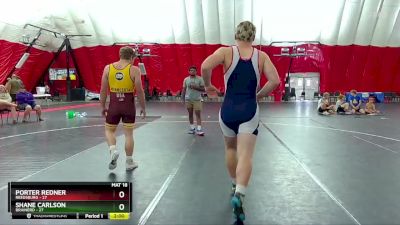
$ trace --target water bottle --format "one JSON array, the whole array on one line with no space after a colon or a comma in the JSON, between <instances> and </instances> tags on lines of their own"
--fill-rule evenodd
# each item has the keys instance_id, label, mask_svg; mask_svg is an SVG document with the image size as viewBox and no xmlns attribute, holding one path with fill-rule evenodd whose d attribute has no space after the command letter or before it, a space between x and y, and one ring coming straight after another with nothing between
<instances>
[{"instance_id":1,"label":"water bottle","mask_svg":"<svg viewBox=\"0 0 400 225\"><path fill-rule=\"evenodd\" d=\"M66 118L70 119L74 119L72 118L76 117L76 112L72 111L66 111Z\"/></svg>"}]
</instances>

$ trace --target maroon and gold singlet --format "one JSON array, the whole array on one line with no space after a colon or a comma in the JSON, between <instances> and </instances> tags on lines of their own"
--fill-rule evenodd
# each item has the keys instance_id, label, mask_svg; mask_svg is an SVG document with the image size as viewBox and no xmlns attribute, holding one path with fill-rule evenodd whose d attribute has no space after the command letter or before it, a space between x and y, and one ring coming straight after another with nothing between
<instances>
[{"instance_id":1,"label":"maroon and gold singlet","mask_svg":"<svg viewBox=\"0 0 400 225\"><path fill-rule=\"evenodd\" d=\"M131 64L129 64L124 68L120 70L115 68L113 64L110 64L109 69L108 80L110 91L110 103L108 111L106 118L106 126L112 127L116 127L122 118L123 126L129 128L133 128L134 126L136 115L135 100L134 95L135 87L134 80L131 78L130 73Z\"/></svg>"}]
</instances>

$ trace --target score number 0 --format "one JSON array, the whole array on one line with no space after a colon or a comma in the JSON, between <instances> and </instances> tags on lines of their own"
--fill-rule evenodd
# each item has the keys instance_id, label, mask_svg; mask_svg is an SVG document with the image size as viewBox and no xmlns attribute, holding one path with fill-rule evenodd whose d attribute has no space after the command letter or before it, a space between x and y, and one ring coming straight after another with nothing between
<instances>
[{"instance_id":1,"label":"score number 0","mask_svg":"<svg viewBox=\"0 0 400 225\"><path fill-rule=\"evenodd\" d=\"M125 195L124 191L120 191L118 195L121 199L125 197ZM122 211L125 209L125 205L123 204L119 204L119 210Z\"/></svg>"}]
</instances>

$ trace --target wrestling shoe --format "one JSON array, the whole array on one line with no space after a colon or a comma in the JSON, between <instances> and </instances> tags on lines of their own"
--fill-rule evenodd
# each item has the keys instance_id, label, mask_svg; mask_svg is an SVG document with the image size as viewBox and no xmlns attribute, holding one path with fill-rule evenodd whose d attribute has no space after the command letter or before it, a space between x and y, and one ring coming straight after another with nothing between
<instances>
[{"instance_id":1,"label":"wrestling shoe","mask_svg":"<svg viewBox=\"0 0 400 225\"><path fill-rule=\"evenodd\" d=\"M111 162L109 164L109 169L112 170L116 168L117 166L117 161L119 156L119 152L115 150L115 152L114 150L111 154Z\"/></svg>"},{"instance_id":2,"label":"wrestling shoe","mask_svg":"<svg viewBox=\"0 0 400 225\"><path fill-rule=\"evenodd\" d=\"M126 159L126 170L128 171L136 169L138 167L138 163L134 161L132 160L134 159Z\"/></svg>"},{"instance_id":3,"label":"wrestling shoe","mask_svg":"<svg viewBox=\"0 0 400 225\"><path fill-rule=\"evenodd\" d=\"M243 207L243 200L244 196L243 195L239 193L235 193L232 198L231 200L231 204L233 208L233 211L235 219L240 221L244 221L245 219L245 215Z\"/></svg>"}]
</instances>

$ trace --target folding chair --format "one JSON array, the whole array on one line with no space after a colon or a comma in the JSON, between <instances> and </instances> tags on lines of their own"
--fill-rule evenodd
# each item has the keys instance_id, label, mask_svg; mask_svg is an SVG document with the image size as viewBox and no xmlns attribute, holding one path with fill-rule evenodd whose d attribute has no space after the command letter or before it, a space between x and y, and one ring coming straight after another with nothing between
<instances>
[{"instance_id":1,"label":"folding chair","mask_svg":"<svg viewBox=\"0 0 400 225\"><path fill-rule=\"evenodd\" d=\"M19 119L20 112L23 113L25 113L25 108L24 110L20 109L18 109L18 106L16 111L17 113L17 123ZM31 119L31 113L29 113L28 116L28 121L32 120ZM39 117L37 116L37 112L35 112L36 114L36 121L39 121ZM32 111L34 111L33 108Z\"/></svg>"},{"instance_id":2,"label":"folding chair","mask_svg":"<svg viewBox=\"0 0 400 225\"><path fill-rule=\"evenodd\" d=\"M400 102L400 93L393 93L393 102Z\"/></svg>"},{"instance_id":3,"label":"folding chair","mask_svg":"<svg viewBox=\"0 0 400 225\"><path fill-rule=\"evenodd\" d=\"M329 95L329 100L332 104L332 102L336 102L336 98L338 97L334 96L337 94L333 92L329 92L330 97Z\"/></svg>"},{"instance_id":4,"label":"folding chair","mask_svg":"<svg viewBox=\"0 0 400 225\"><path fill-rule=\"evenodd\" d=\"M0 115L1 125L3 126L4 123L3 118L3 114L7 114L7 121L6 121L8 125L8 122L10 110L4 109L5 110L0 110Z\"/></svg>"},{"instance_id":5,"label":"folding chair","mask_svg":"<svg viewBox=\"0 0 400 225\"><path fill-rule=\"evenodd\" d=\"M319 100L320 99L320 95L319 92L314 92L314 99L318 99Z\"/></svg>"},{"instance_id":6,"label":"folding chair","mask_svg":"<svg viewBox=\"0 0 400 225\"><path fill-rule=\"evenodd\" d=\"M393 101L394 95L394 93L390 92L384 92L384 101L385 103L389 103Z\"/></svg>"},{"instance_id":7,"label":"folding chair","mask_svg":"<svg viewBox=\"0 0 400 225\"><path fill-rule=\"evenodd\" d=\"M305 100L305 91L302 91L300 96L300 100L303 100L301 99Z\"/></svg>"}]
</instances>

